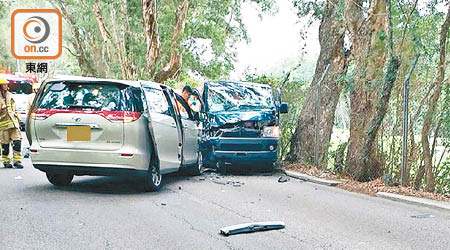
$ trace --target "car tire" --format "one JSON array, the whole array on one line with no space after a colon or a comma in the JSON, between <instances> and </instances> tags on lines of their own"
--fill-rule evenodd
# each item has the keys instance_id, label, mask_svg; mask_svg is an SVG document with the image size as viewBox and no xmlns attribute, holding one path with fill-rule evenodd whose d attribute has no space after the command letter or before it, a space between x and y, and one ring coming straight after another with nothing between
<instances>
[{"instance_id":1,"label":"car tire","mask_svg":"<svg viewBox=\"0 0 450 250\"><path fill-rule=\"evenodd\" d=\"M162 186L162 175L161 175L159 167L158 168L157 164L152 164L149 169L144 181L144 190L147 192L151 192L158 191Z\"/></svg>"},{"instance_id":2,"label":"car tire","mask_svg":"<svg viewBox=\"0 0 450 250\"><path fill-rule=\"evenodd\" d=\"M71 182L72 181L74 176L73 174L65 173L55 173L47 172L46 174L48 181L52 184L56 186L68 186Z\"/></svg>"},{"instance_id":3,"label":"car tire","mask_svg":"<svg viewBox=\"0 0 450 250\"><path fill-rule=\"evenodd\" d=\"M261 165L261 170L259 171L262 171L264 173L268 173L273 172L274 168L274 164L272 163L266 163Z\"/></svg>"},{"instance_id":4,"label":"car tire","mask_svg":"<svg viewBox=\"0 0 450 250\"><path fill-rule=\"evenodd\" d=\"M197 176L202 175L204 171L203 154L200 150L197 155L197 163L193 166L188 169L189 170L189 174L193 176Z\"/></svg>"},{"instance_id":5,"label":"car tire","mask_svg":"<svg viewBox=\"0 0 450 250\"><path fill-rule=\"evenodd\" d=\"M220 161L220 160L216 162L216 166L217 170L220 174L225 175L227 174L227 167L224 161Z\"/></svg>"}]
</instances>

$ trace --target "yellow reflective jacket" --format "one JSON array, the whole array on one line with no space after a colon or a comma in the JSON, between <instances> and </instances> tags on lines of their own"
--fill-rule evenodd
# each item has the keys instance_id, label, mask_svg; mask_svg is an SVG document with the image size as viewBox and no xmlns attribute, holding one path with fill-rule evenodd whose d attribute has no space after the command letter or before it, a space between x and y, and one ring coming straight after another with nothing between
<instances>
[{"instance_id":1,"label":"yellow reflective jacket","mask_svg":"<svg viewBox=\"0 0 450 250\"><path fill-rule=\"evenodd\" d=\"M12 95L9 91L5 93L0 93L0 131L1 131L12 128L19 128L19 118L18 114L16 110L16 106Z\"/></svg>"}]
</instances>

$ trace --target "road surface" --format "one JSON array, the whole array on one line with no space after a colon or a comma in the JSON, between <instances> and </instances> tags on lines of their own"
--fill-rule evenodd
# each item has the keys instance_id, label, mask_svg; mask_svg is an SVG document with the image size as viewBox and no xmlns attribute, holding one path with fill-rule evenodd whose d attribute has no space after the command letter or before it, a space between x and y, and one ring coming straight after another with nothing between
<instances>
[{"instance_id":1,"label":"road surface","mask_svg":"<svg viewBox=\"0 0 450 250\"><path fill-rule=\"evenodd\" d=\"M221 177L211 172L199 177L177 175L165 176L165 186L158 193L145 193L141 191L140 182L134 179L117 177L75 177L72 186L62 188L53 186L47 182L45 174L33 168L29 159L24 159L25 170L0 168L0 249L428 249L447 249L450 245L450 213L441 211L348 192L337 188L322 186L293 179L284 183L277 182L280 172L270 176L258 175L232 175ZM226 237L219 234L219 228L235 224L267 220L285 220L286 228L282 230L237 235ZM424 215L429 218L412 218L416 215Z\"/></svg>"}]
</instances>

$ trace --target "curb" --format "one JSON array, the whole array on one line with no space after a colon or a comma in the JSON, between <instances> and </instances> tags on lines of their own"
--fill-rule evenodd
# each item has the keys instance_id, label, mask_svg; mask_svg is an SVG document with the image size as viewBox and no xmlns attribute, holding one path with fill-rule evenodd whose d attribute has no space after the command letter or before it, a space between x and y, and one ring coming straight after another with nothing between
<instances>
[{"instance_id":1,"label":"curb","mask_svg":"<svg viewBox=\"0 0 450 250\"><path fill-rule=\"evenodd\" d=\"M375 196L395 201L403 202L405 203L424 206L432 208L436 208L445 210L450 211L450 202L445 202L432 200L430 199L415 197L402 195L391 193L382 192L378 192Z\"/></svg>"},{"instance_id":2,"label":"curb","mask_svg":"<svg viewBox=\"0 0 450 250\"><path fill-rule=\"evenodd\" d=\"M318 184L330 186L336 186L342 182L332 180L328 180L311 176L293 171L286 170L284 171L286 175L291 177L294 178L306 181L311 182Z\"/></svg>"}]
</instances>

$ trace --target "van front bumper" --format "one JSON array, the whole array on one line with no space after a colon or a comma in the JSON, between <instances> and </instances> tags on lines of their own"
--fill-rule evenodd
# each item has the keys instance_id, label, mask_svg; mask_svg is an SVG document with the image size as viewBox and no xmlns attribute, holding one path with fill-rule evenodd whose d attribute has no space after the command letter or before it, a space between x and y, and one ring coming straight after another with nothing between
<instances>
[{"instance_id":1,"label":"van front bumper","mask_svg":"<svg viewBox=\"0 0 450 250\"><path fill-rule=\"evenodd\" d=\"M247 138L225 137L217 137L215 138L210 138L209 143L209 154L207 154L207 160L210 162L222 161L228 163L241 163L245 164L254 163L273 163L277 161L277 156L278 138L264 138L260 137L256 138Z\"/></svg>"}]
</instances>

